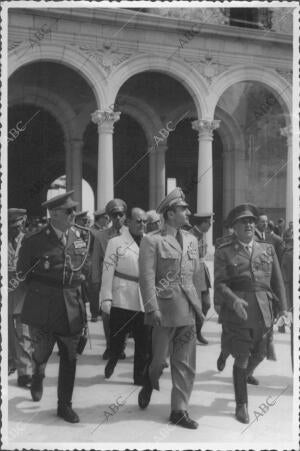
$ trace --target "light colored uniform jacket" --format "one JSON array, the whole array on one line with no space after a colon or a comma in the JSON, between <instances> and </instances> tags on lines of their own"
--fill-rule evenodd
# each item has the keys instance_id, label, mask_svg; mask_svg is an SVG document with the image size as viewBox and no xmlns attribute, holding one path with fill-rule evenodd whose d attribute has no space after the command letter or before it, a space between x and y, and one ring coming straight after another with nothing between
<instances>
[{"instance_id":1,"label":"light colored uniform jacket","mask_svg":"<svg viewBox=\"0 0 300 451\"><path fill-rule=\"evenodd\" d=\"M203 320L201 304L201 288L198 281L199 268L198 244L195 237L186 231L182 231L183 245L183 250L174 236L177 234L175 229L165 224L163 229L146 235L141 242L139 268L140 266L140 285L145 311L145 324L152 325L151 320L148 314L156 310L160 311L162 315L162 326L167 327L177 327L195 324L195 313Z\"/></svg>"},{"instance_id":2,"label":"light colored uniform jacket","mask_svg":"<svg viewBox=\"0 0 300 451\"><path fill-rule=\"evenodd\" d=\"M122 235L111 238L107 245L103 263L102 280L100 295L100 304L106 299L112 299L112 307L117 307L135 311L144 311L138 282L133 280L128 280L116 275L115 271L133 278L139 279L139 267L138 263L139 255L139 248L128 229L124 227Z\"/></svg>"}]
</instances>

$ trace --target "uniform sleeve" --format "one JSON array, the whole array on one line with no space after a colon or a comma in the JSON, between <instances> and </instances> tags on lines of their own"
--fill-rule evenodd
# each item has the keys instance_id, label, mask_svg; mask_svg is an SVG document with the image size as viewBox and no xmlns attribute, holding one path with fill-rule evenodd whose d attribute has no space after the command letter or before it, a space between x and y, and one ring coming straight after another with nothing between
<instances>
[{"instance_id":1,"label":"uniform sleeve","mask_svg":"<svg viewBox=\"0 0 300 451\"><path fill-rule=\"evenodd\" d=\"M105 254L102 271L102 278L100 294L100 303L106 299L112 299L112 288L114 273L116 268L117 262L117 258L115 240L111 239L108 243Z\"/></svg>"},{"instance_id":2,"label":"uniform sleeve","mask_svg":"<svg viewBox=\"0 0 300 451\"><path fill-rule=\"evenodd\" d=\"M156 293L156 267L157 263L156 248L156 243L154 238L150 236L145 236L142 240L140 245L139 260L140 288L143 302L146 314L156 310L159 310Z\"/></svg>"},{"instance_id":3,"label":"uniform sleeve","mask_svg":"<svg viewBox=\"0 0 300 451\"><path fill-rule=\"evenodd\" d=\"M202 297L201 299L202 293L202 286L202 282L201 284L202 277L201 273L202 269L200 265L198 249L198 243L196 239L196 250L197 248L195 263L195 267L193 277L193 282L196 289L197 294L201 304L202 302Z\"/></svg>"},{"instance_id":4,"label":"uniform sleeve","mask_svg":"<svg viewBox=\"0 0 300 451\"><path fill-rule=\"evenodd\" d=\"M276 253L272 245L273 255L273 261L271 279L271 287L278 299L280 303L281 310L286 310L287 308L287 304L285 288L281 271Z\"/></svg>"},{"instance_id":5,"label":"uniform sleeve","mask_svg":"<svg viewBox=\"0 0 300 451\"><path fill-rule=\"evenodd\" d=\"M215 253L214 262L214 305L219 305L224 302L229 308L233 309L233 302L239 298L235 294L228 286L228 282L230 279L227 269L227 263L226 256L223 249L217 249Z\"/></svg>"}]
</instances>

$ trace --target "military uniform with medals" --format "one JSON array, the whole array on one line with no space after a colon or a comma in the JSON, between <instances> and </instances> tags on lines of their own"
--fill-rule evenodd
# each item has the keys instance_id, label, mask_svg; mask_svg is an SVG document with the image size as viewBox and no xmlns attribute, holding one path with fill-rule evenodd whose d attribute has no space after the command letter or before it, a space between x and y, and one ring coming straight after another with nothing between
<instances>
[{"instance_id":1,"label":"military uniform with medals","mask_svg":"<svg viewBox=\"0 0 300 451\"><path fill-rule=\"evenodd\" d=\"M81 285L84 278L83 271L88 252L88 242L85 231L74 224L67 229L65 233L53 227L51 221L46 227L23 240L18 263L18 271L27 275L25 282L27 286L27 291L22 312L22 321L31 326L34 350L33 355L33 375L32 398L36 401L42 397L42 380L45 374L45 366L53 350L54 344L57 343L60 351L60 358L58 388L58 406L71 406L71 401L75 378L77 349L86 321L85 306L82 298ZM73 209L78 203L70 199L71 192L50 199L42 205L49 209Z\"/></svg>"}]
</instances>

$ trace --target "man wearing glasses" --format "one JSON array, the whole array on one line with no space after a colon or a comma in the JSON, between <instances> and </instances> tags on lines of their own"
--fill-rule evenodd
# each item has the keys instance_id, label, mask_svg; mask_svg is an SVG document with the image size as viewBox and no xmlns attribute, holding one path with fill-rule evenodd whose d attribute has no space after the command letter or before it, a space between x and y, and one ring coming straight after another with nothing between
<instances>
[{"instance_id":1,"label":"man wearing glasses","mask_svg":"<svg viewBox=\"0 0 300 451\"><path fill-rule=\"evenodd\" d=\"M96 232L94 236L94 242L92 254L92 284L98 284L98 300L99 297L103 267L103 262L107 245L110 239L123 233L125 229L124 225L126 218L127 204L121 199L116 198L108 202L105 208L105 211L109 218L112 224L110 228ZM106 349L102 357L105 360L109 359L110 353L109 323L109 314L103 311L102 312L103 327L106 341ZM124 352L122 352L121 359L125 358Z\"/></svg>"},{"instance_id":2,"label":"man wearing glasses","mask_svg":"<svg viewBox=\"0 0 300 451\"><path fill-rule=\"evenodd\" d=\"M231 241L220 245L215 251L214 273L215 279L214 284L215 296L221 304L220 319L222 326L222 342L234 358L233 377L236 405L235 415L237 420L243 423L249 423L247 383L253 383L253 371L266 356L267 348L267 336L272 327L273 321L273 313L272 302L277 304L278 315L286 314L286 299L282 277L276 253L272 244L264 242L258 242L254 239L255 221L258 216L258 209L253 204L243 204L236 207L228 214L227 224L235 230Z\"/></svg>"},{"instance_id":3,"label":"man wearing glasses","mask_svg":"<svg viewBox=\"0 0 300 451\"><path fill-rule=\"evenodd\" d=\"M30 325L34 350L33 355L33 371L31 393L33 401L39 401L43 393L43 379L45 375L45 367L56 342L60 353L59 373L57 393L58 397L57 415L66 421L72 423L79 423L79 418L72 408L72 396L75 379L77 349L85 323L85 309L81 293L81 284L84 278L83 271L88 252L88 244L83 237L82 230L73 224L74 210L78 203L72 200L73 190L43 202L42 206L48 208L50 215L50 220L47 226L24 239L21 246L17 268L18 273L23 275L27 289L21 318L24 323Z\"/></svg>"},{"instance_id":4,"label":"man wearing glasses","mask_svg":"<svg viewBox=\"0 0 300 451\"><path fill-rule=\"evenodd\" d=\"M131 332L135 343L134 358L133 380L135 385L143 385L145 368L149 358L149 327L144 325L144 311L139 286L139 246L144 234L147 220L146 214L141 208L134 208L129 212L128 219L128 229L126 228L122 234L111 239L107 246L103 266L102 283L100 295L102 307L102 311L110 315L110 357L105 369L105 378L110 378L123 351L127 334Z\"/></svg>"}]
</instances>

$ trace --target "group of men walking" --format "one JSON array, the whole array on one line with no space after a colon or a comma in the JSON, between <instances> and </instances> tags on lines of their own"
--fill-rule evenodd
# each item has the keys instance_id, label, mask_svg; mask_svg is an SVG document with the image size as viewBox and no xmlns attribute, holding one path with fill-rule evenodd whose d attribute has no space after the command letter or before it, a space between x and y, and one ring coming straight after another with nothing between
<instances>
[{"instance_id":1,"label":"group of men walking","mask_svg":"<svg viewBox=\"0 0 300 451\"><path fill-rule=\"evenodd\" d=\"M32 378L19 374L18 385L30 387L32 399L37 402L42 398L46 364L56 342L59 349L58 416L69 422L76 423L80 419L72 407L72 395L74 387L77 355L82 352L86 341L87 321L85 303L89 301L92 321L96 322L101 313L106 342L103 359L107 361L104 372L107 380L111 377L119 360L125 358L126 341L130 335L134 340L133 383L141 387L137 402L142 410L148 407L154 389L159 390L159 380L170 359L172 382L170 422L186 428L197 429L198 423L189 416L188 405L196 373L196 340L203 344L208 344L201 331L210 305L211 278L205 262L207 247L205 235L211 225L212 214L192 216L181 189L176 188L162 200L156 211L148 212L136 207L129 210L122 199L113 199L101 210L95 212L95 221L92 229L85 226L83 213L74 213L78 203L72 200L72 192L57 196L41 205L49 211L50 219L44 228L28 236L17 238L22 232L22 219L26 212L18 209L9 209L9 229L17 229L9 235L9 241L13 241L9 263L9 278L17 275L20 283L17 288L9 290L9 303L18 289L21 294L19 311L9 315L23 327L31 349ZM286 295L277 255L272 244L261 238L260 242L254 239L256 222L258 226L259 213L255 206L243 203L229 213L227 221L234 234L220 242L215 254L214 302L222 327L222 369L229 354L234 357L233 374L237 421L249 423L247 392L247 386L257 365L263 360L267 352L267 338L272 331L273 322L276 316L286 315ZM16 325L10 324L9 333L17 330Z\"/></svg>"}]
</instances>

